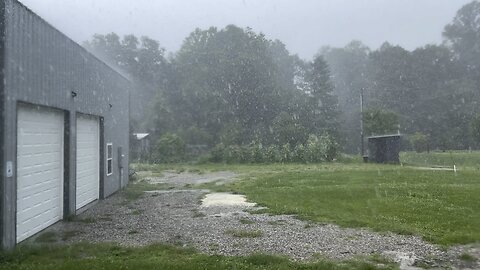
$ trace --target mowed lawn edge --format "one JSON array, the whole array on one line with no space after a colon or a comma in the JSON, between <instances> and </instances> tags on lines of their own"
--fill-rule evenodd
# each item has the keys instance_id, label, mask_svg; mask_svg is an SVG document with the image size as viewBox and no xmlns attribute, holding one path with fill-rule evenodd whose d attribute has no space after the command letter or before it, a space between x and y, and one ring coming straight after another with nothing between
<instances>
[{"instance_id":1,"label":"mowed lawn edge","mask_svg":"<svg viewBox=\"0 0 480 270\"><path fill-rule=\"evenodd\" d=\"M458 172L422 170L391 165L349 164L328 164L326 165L301 165L280 167L276 165L246 176L240 181L229 184L228 189L235 192L245 194L249 200L267 208L271 214L292 214L309 221L333 223L345 227L366 227L376 231L418 235L430 242L446 246L476 242L480 242L480 173L476 170L463 170Z\"/></svg>"},{"instance_id":2,"label":"mowed lawn edge","mask_svg":"<svg viewBox=\"0 0 480 270\"><path fill-rule=\"evenodd\" d=\"M21 246L10 252L0 252L0 269L66 269L70 270L83 269L100 269L104 270L125 269L215 269L261 269L265 270L272 269L326 269L344 270L351 269L398 269L398 265L389 259L375 254L371 256L342 261L336 261L320 258L310 262L295 262L286 257L269 255L257 253L247 256L227 256L202 254L192 248L187 248L168 245L156 244L144 247L124 247L113 244L99 244L79 243L72 245L59 245Z\"/></svg>"}]
</instances>

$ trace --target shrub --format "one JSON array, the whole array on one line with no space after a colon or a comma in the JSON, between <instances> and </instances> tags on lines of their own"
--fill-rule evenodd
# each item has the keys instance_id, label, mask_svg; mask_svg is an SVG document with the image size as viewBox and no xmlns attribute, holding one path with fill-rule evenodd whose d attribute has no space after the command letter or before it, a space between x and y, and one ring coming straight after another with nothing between
<instances>
[{"instance_id":1,"label":"shrub","mask_svg":"<svg viewBox=\"0 0 480 270\"><path fill-rule=\"evenodd\" d=\"M282 161L282 159L279 147L275 145L271 145L266 148L265 147L265 152L264 157L267 162L273 163L277 163Z\"/></svg>"},{"instance_id":2,"label":"shrub","mask_svg":"<svg viewBox=\"0 0 480 270\"><path fill-rule=\"evenodd\" d=\"M292 161L292 157L291 148L290 144L287 143L280 147L280 162L285 163L290 162Z\"/></svg>"},{"instance_id":3,"label":"shrub","mask_svg":"<svg viewBox=\"0 0 480 270\"><path fill-rule=\"evenodd\" d=\"M320 152L322 155L324 160L327 161L332 161L337 157L339 149L339 147L337 143L330 134L326 133L324 133L318 140Z\"/></svg>"},{"instance_id":4,"label":"shrub","mask_svg":"<svg viewBox=\"0 0 480 270\"><path fill-rule=\"evenodd\" d=\"M221 162L225 161L225 145L222 143L218 143L220 144L214 145L216 146L212 149L210 154L212 163L213 162Z\"/></svg>"},{"instance_id":5,"label":"shrub","mask_svg":"<svg viewBox=\"0 0 480 270\"><path fill-rule=\"evenodd\" d=\"M299 122L295 117L285 112L281 112L273 121L272 126L272 131L274 135L273 138L276 144L282 145L288 143L292 145L296 145L300 143L303 144L306 140L308 134L305 128Z\"/></svg>"},{"instance_id":6,"label":"shrub","mask_svg":"<svg viewBox=\"0 0 480 270\"><path fill-rule=\"evenodd\" d=\"M187 144L196 145L211 145L213 140L212 135L211 135L204 129L192 126L190 128L182 130L180 134L183 139Z\"/></svg>"},{"instance_id":7,"label":"shrub","mask_svg":"<svg viewBox=\"0 0 480 270\"><path fill-rule=\"evenodd\" d=\"M185 144L183 140L179 136L175 134L167 133L160 138L155 145L153 154L153 158L155 163L171 163L183 161L185 157Z\"/></svg>"},{"instance_id":8,"label":"shrub","mask_svg":"<svg viewBox=\"0 0 480 270\"><path fill-rule=\"evenodd\" d=\"M410 136L410 140L413 146L414 150L418 153L428 151L429 146L428 137L428 136L422 133L418 132L417 132Z\"/></svg>"},{"instance_id":9,"label":"shrub","mask_svg":"<svg viewBox=\"0 0 480 270\"><path fill-rule=\"evenodd\" d=\"M224 153L225 153L224 161L228 163L241 163L244 155L242 147L241 147L237 145L231 145L227 147L226 148Z\"/></svg>"},{"instance_id":10,"label":"shrub","mask_svg":"<svg viewBox=\"0 0 480 270\"><path fill-rule=\"evenodd\" d=\"M284 163L291 162L299 162L304 163L309 162L313 162L331 161L337 157L338 153L338 145L330 135L325 134L318 138L311 134L306 144L298 144L293 147L287 143L282 146L272 145L268 146L264 146L260 143L255 141L248 145L244 146L232 145L226 146L221 143L216 145L212 150L210 154L210 161L215 162L238 163L273 163L280 162Z\"/></svg>"},{"instance_id":11,"label":"shrub","mask_svg":"<svg viewBox=\"0 0 480 270\"><path fill-rule=\"evenodd\" d=\"M250 145L251 153L251 159L250 161L254 163L260 163L264 162L264 149L261 143L255 141Z\"/></svg>"},{"instance_id":12,"label":"shrub","mask_svg":"<svg viewBox=\"0 0 480 270\"><path fill-rule=\"evenodd\" d=\"M303 144L298 144L294 147L292 155L293 156L292 161L295 162L305 163L306 162L305 155L306 154L305 147Z\"/></svg>"},{"instance_id":13,"label":"shrub","mask_svg":"<svg viewBox=\"0 0 480 270\"><path fill-rule=\"evenodd\" d=\"M225 126L220 132L220 141L225 145L231 145L240 144L242 140L242 128L240 124L236 123L229 123L225 125Z\"/></svg>"},{"instance_id":14,"label":"shrub","mask_svg":"<svg viewBox=\"0 0 480 270\"><path fill-rule=\"evenodd\" d=\"M305 155L306 161L311 163L320 162L323 160L323 156L318 137L315 135L310 135L307 141L306 146Z\"/></svg>"}]
</instances>

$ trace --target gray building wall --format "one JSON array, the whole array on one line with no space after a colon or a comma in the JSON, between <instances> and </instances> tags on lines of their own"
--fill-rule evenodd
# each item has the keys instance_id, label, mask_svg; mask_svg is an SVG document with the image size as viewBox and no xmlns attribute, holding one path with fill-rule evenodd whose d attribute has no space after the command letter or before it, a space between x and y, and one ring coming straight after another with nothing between
<instances>
[{"instance_id":1,"label":"gray building wall","mask_svg":"<svg viewBox=\"0 0 480 270\"><path fill-rule=\"evenodd\" d=\"M3 239L3 235L5 234L4 229L3 223L4 209L2 201L4 201L4 187L5 177L4 158L3 160L4 152L4 111L5 106L4 91L4 81L3 70L4 64L4 42L5 34L4 25L5 3L4 1L0 1L0 180L2 180L0 183L0 239Z\"/></svg>"},{"instance_id":2,"label":"gray building wall","mask_svg":"<svg viewBox=\"0 0 480 270\"><path fill-rule=\"evenodd\" d=\"M15 245L16 211L16 129L17 109L22 104L32 104L56 108L64 111L66 120L65 145L65 217L75 214L76 136L76 118L79 113L99 116L102 124L100 137L101 183L100 193L101 199L108 196L127 184L128 180L129 140L129 80L98 59L15 0L3 0L1 5L0 28L4 25L0 55L5 55L1 60L4 70L0 95L0 101L2 105L0 121L2 129L1 144L3 148L0 159L2 165L1 198L1 229L2 247L9 248ZM114 149L113 174L107 177L105 173L105 143L113 143ZM14 165L14 177L6 178L3 167L6 161L12 161ZM122 166L125 172L121 174L117 147L122 147L123 157Z\"/></svg>"}]
</instances>

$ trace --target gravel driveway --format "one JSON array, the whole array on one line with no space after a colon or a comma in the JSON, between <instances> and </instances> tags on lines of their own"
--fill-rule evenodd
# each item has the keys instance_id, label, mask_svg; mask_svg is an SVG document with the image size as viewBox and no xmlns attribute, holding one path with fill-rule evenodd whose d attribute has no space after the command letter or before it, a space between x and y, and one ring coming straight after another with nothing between
<instances>
[{"instance_id":1,"label":"gravel driveway","mask_svg":"<svg viewBox=\"0 0 480 270\"><path fill-rule=\"evenodd\" d=\"M241 195L225 194L212 194L207 190L182 189L185 185L203 183L213 181L233 181L237 175L230 172L221 172L204 174L180 173L167 172L161 176L150 178L150 182L175 184L176 189L147 192L139 199L132 201L127 201L123 193L119 193L99 203L82 214L73 222L58 223L49 230L63 236L65 242L72 243L80 241L99 242L115 242L122 245L139 246L160 242L194 247L203 252L210 254L237 255L246 255L256 251L271 254L286 255L296 260L307 260L320 255L335 259L348 259L359 255L364 256L380 254L390 257L402 264L402 269L419 269L413 266L425 264L435 267L449 267L479 269L478 263L467 263L457 258L466 251L480 258L479 245L458 247L445 251L414 236L407 236L390 233L378 233L363 229L348 229L329 224L312 224L287 215L250 214L251 210L260 209L253 204L247 203Z\"/></svg>"}]
</instances>

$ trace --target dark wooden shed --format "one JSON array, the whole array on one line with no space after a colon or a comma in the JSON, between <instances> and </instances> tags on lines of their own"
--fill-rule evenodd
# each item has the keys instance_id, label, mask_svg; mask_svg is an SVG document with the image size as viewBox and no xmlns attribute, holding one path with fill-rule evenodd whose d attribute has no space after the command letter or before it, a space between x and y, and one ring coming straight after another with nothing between
<instances>
[{"instance_id":1,"label":"dark wooden shed","mask_svg":"<svg viewBox=\"0 0 480 270\"><path fill-rule=\"evenodd\" d=\"M399 156L401 141L401 134L392 134L390 135L386 135L374 136L368 137L368 150L369 152L368 157L369 161L377 163L391 163L396 164L400 163Z\"/></svg>"}]
</instances>

